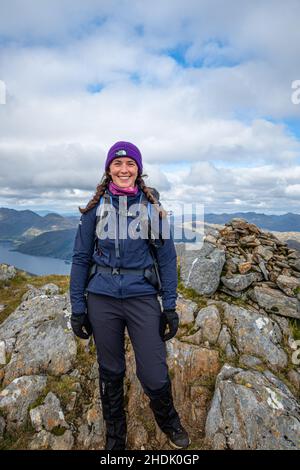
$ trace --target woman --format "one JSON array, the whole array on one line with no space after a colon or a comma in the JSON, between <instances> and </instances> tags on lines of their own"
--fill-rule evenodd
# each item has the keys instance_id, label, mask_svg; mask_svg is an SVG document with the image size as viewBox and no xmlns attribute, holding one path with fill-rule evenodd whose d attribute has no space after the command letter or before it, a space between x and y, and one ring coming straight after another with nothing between
<instances>
[{"instance_id":1,"label":"woman","mask_svg":"<svg viewBox=\"0 0 300 470\"><path fill-rule=\"evenodd\" d=\"M146 186L142 177L142 157L140 151L134 144L122 141L114 144L109 150L105 165L105 172L93 198L84 209L78 208L82 214L75 239L70 280L70 293L72 308L71 324L74 332L78 337L87 339L93 332L99 366L100 395L103 415L106 425L106 450L125 450L127 429L123 398L123 381L125 374L124 332L126 326L134 350L136 362L136 372L144 391L150 400L150 405L157 423L161 430L168 436L170 444L178 448L186 448L190 442L188 435L181 423L173 403L171 385L166 358L166 350L165 341L176 335L179 321L176 311L177 283L176 250L171 236L161 239L161 219L166 220L166 213L159 204L157 191ZM128 231L134 220L131 209L144 200L159 213L159 232L155 241L150 238L151 230L148 237L122 237L120 220L125 221L125 226ZM117 214L113 232L114 236L104 236L104 227L103 220L108 223L110 219L105 217L114 212ZM101 210L104 199L110 201L110 205L105 204L106 211ZM163 312L157 297L159 292L162 296ZM93 263L93 276L90 275L90 268Z\"/></svg>"}]
</instances>

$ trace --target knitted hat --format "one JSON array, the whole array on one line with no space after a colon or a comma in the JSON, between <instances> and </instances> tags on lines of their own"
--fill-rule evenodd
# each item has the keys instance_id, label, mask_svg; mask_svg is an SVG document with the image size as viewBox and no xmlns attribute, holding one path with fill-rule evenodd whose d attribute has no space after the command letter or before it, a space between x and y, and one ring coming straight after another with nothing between
<instances>
[{"instance_id":1,"label":"knitted hat","mask_svg":"<svg viewBox=\"0 0 300 470\"><path fill-rule=\"evenodd\" d=\"M105 164L105 170L107 171L112 160L118 157L122 157L126 156L133 159L137 163L139 173L142 174L143 169L142 160L142 156L140 151L133 143L123 141L119 141L114 144L109 150L107 156Z\"/></svg>"}]
</instances>

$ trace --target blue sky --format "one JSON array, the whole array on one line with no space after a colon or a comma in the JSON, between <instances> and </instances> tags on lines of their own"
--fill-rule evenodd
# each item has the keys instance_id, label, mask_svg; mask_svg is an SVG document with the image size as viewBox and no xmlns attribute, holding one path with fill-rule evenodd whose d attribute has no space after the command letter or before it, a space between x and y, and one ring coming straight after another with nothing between
<instances>
[{"instance_id":1,"label":"blue sky","mask_svg":"<svg viewBox=\"0 0 300 470\"><path fill-rule=\"evenodd\" d=\"M204 205L205 212L255 211L276 214L300 211L300 105L292 102L292 82L299 79L300 34L298 24L300 5L298 0L256 0L245 2L213 0L157 0L153 2L101 0L46 0L39 2L32 0L2 0L1 5L0 30L0 79L6 84L6 104L0 104L0 207L76 213L78 206L85 206L94 193L102 175L106 154L111 145L119 139L135 143L141 150L148 184L157 187L165 205L178 202L196 202Z\"/></svg>"}]
</instances>

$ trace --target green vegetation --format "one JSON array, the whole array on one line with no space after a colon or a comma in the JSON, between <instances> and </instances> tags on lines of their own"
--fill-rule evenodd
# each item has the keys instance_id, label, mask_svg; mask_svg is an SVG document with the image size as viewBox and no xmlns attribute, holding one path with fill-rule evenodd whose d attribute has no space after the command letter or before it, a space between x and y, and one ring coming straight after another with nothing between
<instances>
[{"instance_id":1,"label":"green vegetation","mask_svg":"<svg viewBox=\"0 0 300 470\"><path fill-rule=\"evenodd\" d=\"M76 384L80 381L76 378L66 374L61 376L47 376L47 383L45 388L41 394L30 406L28 411L42 405L48 393L51 392L56 395L60 402L67 422L71 423L75 421L77 417L82 415L82 408L90 398L93 392L93 383L87 379L79 384L82 386L82 393L78 394L74 409L71 411L66 411L66 407L70 402L71 393L77 391ZM36 432L32 427L28 413L28 419L26 424L15 431L5 432L2 440L0 440L0 450L13 450L28 449L29 444ZM78 340L78 353L76 366L82 375L86 378L90 371L91 367L95 360L95 348L94 344L84 345ZM56 436L61 436L67 430L59 425L50 432Z\"/></svg>"},{"instance_id":2,"label":"green vegetation","mask_svg":"<svg viewBox=\"0 0 300 470\"><path fill-rule=\"evenodd\" d=\"M296 287L293 291L294 295L297 296L297 294L300 294L300 286Z\"/></svg>"},{"instance_id":3,"label":"green vegetation","mask_svg":"<svg viewBox=\"0 0 300 470\"><path fill-rule=\"evenodd\" d=\"M35 431L31 424L30 420L28 420L27 423L20 427L15 431L5 432L3 439L0 440L0 450L12 450L27 449L29 444L33 437L35 433Z\"/></svg>"},{"instance_id":4,"label":"green vegetation","mask_svg":"<svg viewBox=\"0 0 300 470\"><path fill-rule=\"evenodd\" d=\"M202 375L201 377L197 377L197 379L193 381L193 386L199 386L207 388L211 393L211 395L212 395L215 389L215 387L216 377L211 375Z\"/></svg>"},{"instance_id":5,"label":"green vegetation","mask_svg":"<svg viewBox=\"0 0 300 470\"><path fill-rule=\"evenodd\" d=\"M47 381L47 385L46 390L42 393L45 397L50 391L55 394L58 398L63 408L65 408L69 402L70 398L70 394L74 389L74 384L79 381L75 378L67 375L61 376L48 376Z\"/></svg>"},{"instance_id":6,"label":"green vegetation","mask_svg":"<svg viewBox=\"0 0 300 470\"><path fill-rule=\"evenodd\" d=\"M239 307L247 309L248 307L249 309L249 304L242 298L236 298L227 294L223 292L218 292L219 301L220 300L230 304L235 305Z\"/></svg>"},{"instance_id":7,"label":"green vegetation","mask_svg":"<svg viewBox=\"0 0 300 470\"><path fill-rule=\"evenodd\" d=\"M289 322L293 337L296 340L300 340L300 320L295 318L296 319L289 319Z\"/></svg>"},{"instance_id":8,"label":"green vegetation","mask_svg":"<svg viewBox=\"0 0 300 470\"><path fill-rule=\"evenodd\" d=\"M207 303L207 299L203 296L199 294L192 288L186 288L181 280L180 269L180 264L178 263L177 267L178 287L178 292L182 294L186 299L191 300L197 303L199 309L206 307Z\"/></svg>"},{"instance_id":9,"label":"green vegetation","mask_svg":"<svg viewBox=\"0 0 300 470\"><path fill-rule=\"evenodd\" d=\"M49 391L47 387L46 387L41 395L29 406L28 411L28 412L33 409L39 407L37 406L41 406L43 404L46 397Z\"/></svg>"},{"instance_id":10,"label":"green vegetation","mask_svg":"<svg viewBox=\"0 0 300 470\"><path fill-rule=\"evenodd\" d=\"M57 426L52 429L51 433L56 436L60 436L64 434L66 430L66 428L59 426Z\"/></svg>"},{"instance_id":11,"label":"green vegetation","mask_svg":"<svg viewBox=\"0 0 300 470\"><path fill-rule=\"evenodd\" d=\"M66 407L70 400L70 395L74 390L74 384L79 381L75 378L67 375L63 375L61 376L47 376L47 384L41 395L30 405L29 410L33 409L44 404L44 401L49 392L54 393L58 398L63 408Z\"/></svg>"},{"instance_id":12,"label":"green vegetation","mask_svg":"<svg viewBox=\"0 0 300 470\"><path fill-rule=\"evenodd\" d=\"M6 281L0 281L0 303L5 305L5 307L0 313L0 324L21 304L22 296L29 290L28 283L38 288L49 283L55 283L59 288L59 293L63 294L67 292L69 288L69 275L32 276L20 270L17 270L17 275L13 279Z\"/></svg>"},{"instance_id":13,"label":"green vegetation","mask_svg":"<svg viewBox=\"0 0 300 470\"><path fill-rule=\"evenodd\" d=\"M96 357L96 347L94 342L92 338L90 338L89 343L84 343L81 341L77 341L77 367L80 371L82 374L87 372L91 368L95 361Z\"/></svg>"}]
</instances>

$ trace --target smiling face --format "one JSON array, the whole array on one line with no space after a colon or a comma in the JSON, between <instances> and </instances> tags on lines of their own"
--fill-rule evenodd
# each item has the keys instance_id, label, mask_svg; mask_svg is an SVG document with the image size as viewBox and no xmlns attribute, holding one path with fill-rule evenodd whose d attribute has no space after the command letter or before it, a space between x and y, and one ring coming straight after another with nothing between
<instances>
[{"instance_id":1,"label":"smiling face","mask_svg":"<svg viewBox=\"0 0 300 470\"><path fill-rule=\"evenodd\" d=\"M138 173L138 167L135 161L128 157L118 157L113 160L110 165L108 171L111 176L113 183L120 187L125 188L130 187L134 187L135 183Z\"/></svg>"}]
</instances>

